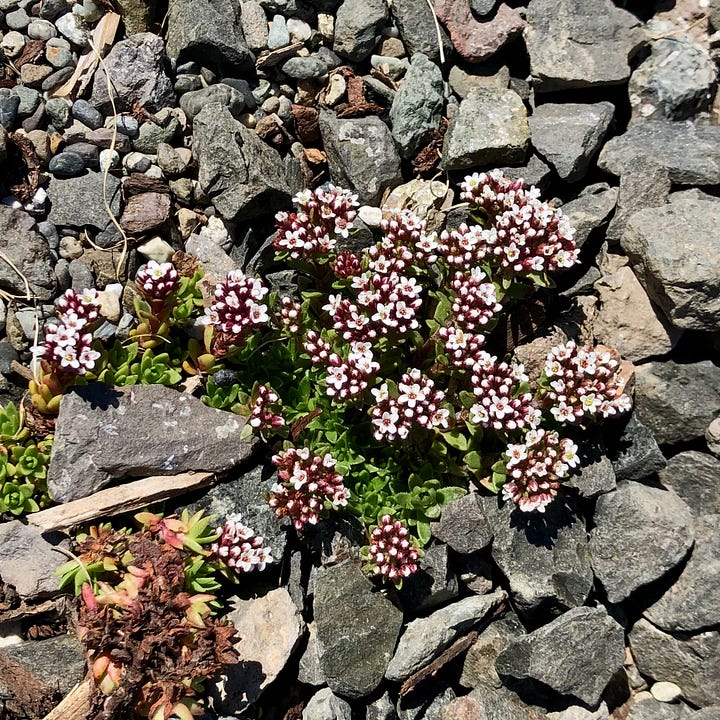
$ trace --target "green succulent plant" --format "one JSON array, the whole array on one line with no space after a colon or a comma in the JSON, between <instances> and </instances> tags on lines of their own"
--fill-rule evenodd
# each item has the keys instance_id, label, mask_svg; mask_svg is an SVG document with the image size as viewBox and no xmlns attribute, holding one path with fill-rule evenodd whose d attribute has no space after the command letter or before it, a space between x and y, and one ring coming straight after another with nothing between
<instances>
[{"instance_id":1,"label":"green succulent plant","mask_svg":"<svg viewBox=\"0 0 720 720\"><path fill-rule=\"evenodd\" d=\"M29 435L28 429L24 427L21 415L14 403L10 402L4 407L0 409L0 443L7 443L8 441L21 442L26 439Z\"/></svg>"},{"instance_id":2,"label":"green succulent plant","mask_svg":"<svg viewBox=\"0 0 720 720\"><path fill-rule=\"evenodd\" d=\"M35 485L31 482L11 481L7 481L2 484L0 491L0 513L9 512L16 516L26 513L37 512L40 508L33 496L36 491Z\"/></svg>"}]
</instances>

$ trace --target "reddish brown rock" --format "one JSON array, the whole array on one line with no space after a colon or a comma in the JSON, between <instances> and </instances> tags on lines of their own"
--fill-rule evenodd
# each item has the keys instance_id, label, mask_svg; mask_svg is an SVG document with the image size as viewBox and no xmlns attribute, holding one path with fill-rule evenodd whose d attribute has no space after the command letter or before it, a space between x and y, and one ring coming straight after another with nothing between
<instances>
[{"instance_id":1,"label":"reddish brown rock","mask_svg":"<svg viewBox=\"0 0 720 720\"><path fill-rule=\"evenodd\" d=\"M469 0L435 0L434 7L438 18L446 27L456 50L467 61L473 63L482 62L496 53L511 39L523 31L525 23L518 11L502 3L493 19L481 22L475 19L472 13Z\"/></svg>"},{"instance_id":2,"label":"reddish brown rock","mask_svg":"<svg viewBox=\"0 0 720 720\"><path fill-rule=\"evenodd\" d=\"M158 227L166 222L169 216L171 203L170 197L163 193L150 192L132 196L127 203L120 224L127 233L134 234L139 234Z\"/></svg>"}]
</instances>

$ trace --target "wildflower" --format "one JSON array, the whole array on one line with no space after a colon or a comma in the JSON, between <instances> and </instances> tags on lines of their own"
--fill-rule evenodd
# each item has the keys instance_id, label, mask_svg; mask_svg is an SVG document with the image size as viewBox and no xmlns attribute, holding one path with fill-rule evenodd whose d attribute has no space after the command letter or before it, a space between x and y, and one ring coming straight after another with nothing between
<instances>
[{"instance_id":1,"label":"wildflower","mask_svg":"<svg viewBox=\"0 0 720 720\"><path fill-rule=\"evenodd\" d=\"M489 324L492 319L502 310L502 306L497 300L494 283L482 281L487 279L485 275L478 267L469 272L456 272L449 286L455 295L452 305L452 315L456 323L468 331L472 331Z\"/></svg>"},{"instance_id":2,"label":"wildflower","mask_svg":"<svg viewBox=\"0 0 720 720\"><path fill-rule=\"evenodd\" d=\"M254 398L251 403L251 411L248 422L251 427L261 430L268 430L284 426L285 422L282 416L275 411L279 402L279 397L271 387L266 385L259 385L254 394Z\"/></svg>"},{"instance_id":3,"label":"wildflower","mask_svg":"<svg viewBox=\"0 0 720 720\"><path fill-rule=\"evenodd\" d=\"M64 327L68 329L80 330L84 326L92 323L98 319L100 305L97 290L93 289L86 289L79 293L69 288L55 303L59 317Z\"/></svg>"},{"instance_id":4,"label":"wildflower","mask_svg":"<svg viewBox=\"0 0 720 720\"><path fill-rule=\"evenodd\" d=\"M149 300L157 300L162 301L169 297L175 290L179 283L179 277L177 271L173 265L169 262L159 263L151 259L147 264L142 266L138 271L136 277L136 285L141 294Z\"/></svg>"}]
</instances>

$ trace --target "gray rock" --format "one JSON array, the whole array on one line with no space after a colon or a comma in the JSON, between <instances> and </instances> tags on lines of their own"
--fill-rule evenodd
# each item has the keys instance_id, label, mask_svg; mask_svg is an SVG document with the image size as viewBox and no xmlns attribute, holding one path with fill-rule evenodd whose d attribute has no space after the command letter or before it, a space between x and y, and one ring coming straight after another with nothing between
<instances>
[{"instance_id":1,"label":"gray rock","mask_svg":"<svg viewBox=\"0 0 720 720\"><path fill-rule=\"evenodd\" d=\"M599 150L612 121L615 109L612 103L605 101L593 104L581 104L573 103L555 104L549 103L538 106L529 120L533 147L556 171L560 178L569 182L577 182L587 174L591 161Z\"/></svg>"},{"instance_id":2,"label":"gray rock","mask_svg":"<svg viewBox=\"0 0 720 720\"><path fill-rule=\"evenodd\" d=\"M444 104L444 84L442 74L438 66L422 54L415 54L412 58L412 62L399 89L396 93L390 109L390 117L393 138L398 146L402 158L412 157L418 150L429 132L437 128L439 124Z\"/></svg>"},{"instance_id":3,"label":"gray rock","mask_svg":"<svg viewBox=\"0 0 720 720\"><path fill-rule=\"evenodd\" d=\"M279 522L277 517L267 503L267 496L277 480L276 470L271 464L257 466L250 470L233 476L228 480L220 483L205 491L200 499L187 507L191 515L201 509L217 517L219 522L232 515L241 514L244 524L252 528L256 534L263 537L265 546L269 547L275 562L282 562L287 544L287 531L289 526L286 521Z\"/></svg>"},{"instance_id":4,"label":"gray rock","mask_svg":"<svg viewBox=\"0 0 720 720\"><path fill-rule=\"evenodd\" d=\"M630 645L638 668L642 674L655 680L674 682L682 688L684 699L700 707L720 703L720 677L718 673L718 665L715 661L720 654L720 633L716 631L699 633L683 640L663 632L642 617L633 627L629 634Z\"/></svg>"},{"instance_id":5,"label":"gray rock","mask_svg":"<svg viewBox=\"0 0 720 720\"><path fill-rule=\"evenodd\" d=\"M624 632L614 619L610 617L604 608L577 607L571 610L526 636L511 639L496 661L496 670L501 678L541 683L564 695L574 697L591 706L595 706L600 702L601 695L614 673L622 667L625 654Z\"/></svg>"},{"instance_id":6,"label":"gray rock","mask_svg":"<svg viewBox=\"0 0 720 720\"><path fill-rule=\"evenodd\" d=\"M514 91L497 87L472 89L451 120L444 141L442 166L448 170L466 169L478 165L495 165L519 163L524 161L530 134L525 107L520 97Z\"/></svg>"},{"instance_id":7,"label":"gray rock","mask_svg":"<svg viewBox=\"0 0 720 720\"><path fill-rule=\"evenodd\" d=\"M393 681L403 681L429 663L450 645L455 640L481 622L494 609L507 598L503 591L498 591L492 594L465 598L434 612L426 617L417 619L408 624L398 643L397 647L385 673L387 679Z\"/></svg>"},{"instance_id":8,"label":"gray rock","mask_svg":"<svg viewBox=\"0 0 720 720\"><path fill-rule=\"evenodd\" d=\"M500 688L502 683L495 668L495 661L500 653L507 645L510 640L525 634L525 630L516 615L511 611L507 615L493 622L481 632L478 638L468 650L465 656L462 673L459 682L463 687L472 688L481 686Z\"/></svg>"},{"instance_id":9,"label":"gray rock","mask_svg":"<svg viewBox=\"0 0 720 720\"><path fill-rule=\"evenodd\" d=\"M48 474L48 486L53 500L64 502L86 496L104 487L113 479L167 474L171 475L192 470L222 472L233 468L249 456L253 442L239 439L244 423L234 415L207 407L200 400L161 385L136 386L125 389L111 389L96 383L83 388L77 388L63 397L57 421L54 442ZM199 426L205 429L200 435L196 430Z\"/></svg>"},{"instance_id":10,"label":"gray rock","mask_svg":"<svg viewBox=\"0 0 720 720\"><path fill-rule=\"evenodd\" d=\"M180 100L180 105L190 121L193 121L197 114L207 105L211 103L218 103L229 110L233 118L239 118L245 108L245 101L243 95L237 89L223 83L218 83L198 90L185 93Z\"/></svg>"},{"instance_id":11,"label":"gray rock","mask_svg":"<svg viewBox=\"0 0 720 720\"><path fill-rule=\"evenodd\" d=\"M689 711L683 705L662 703L656 700L652 697L648 697L637 700L633 703L627 716L626 720L679 720L690 715Z\"/></svg>"},{"instance_id":12,"label":"gray rock","mask_svg":"<svg viewBox=\"0 0 720 720\"><path fill-rule=\"evenodd\" d=\"M474 73L469 73L462 69L457 65L453 65L449 70L448 81L454 93L464 99L472 88L477 87L497 86L503 88L507 88L510 81L510 73L507 66L502 66L498 69L491 67L487 69L480 68Z\"/></svg>"},{"instance_id":13,"label":"gray rock","mask_svg":"<svg viewBox=\"0 0 720 720\"><path fill-rule=\"evenodd\" d=\"M242 661L227 668L213 690L213 706L216 711L233 714L256 702L265 689L273 682L288 663L303 634L305 625L286 588L277 588L259 597L246 600L235 599L233 609L226 617L235 626L240 640L233 645Z\"/></svg>"},{"instance_id":14,"label":"gray rock","mask_svg":"<svg viewBox=\"0 0 720 720\"><path fill-rule=\"evenodd\" d=\"M83 158L77 153L73 151L65 151L52 157L47 168L54 174L56 178L70 178L82 175L85 171L85 164Z\"/></svg>"},{"instance_id":15,"label":"gray rock","mask_svg":"<svg viewBox=\"0 0 720 720\"><path fill-rule=\"evenodd\" d=\"M605 454L584 454L581 448L581 465L579 473L572 475L566 483L568 487L576 488L581 496L588 499L595 498L600 495L613 491L616 487L616 475L610 460Z\"/></svg>"},{"instance_id":16,"label":"gray rock","mask_svg":"<svg viewBox=\"0 0 720 720\"><path fill-rule=\"evenodd\" d=\"M130 111L136 103L150 112L154 113L165 107L173 107L176 101L172 83L166 72L165 63L165 48L162 38L151 33L140 33L117 43L104 60L112 81L113 97L118 111ZM104 67L99 66L94 76L91 96L89 102L104 114L111 114L112 109L108 92Z\"/></svg>"},{"instance_id":17,"label":"gray rock","mask_svg":"<svg viewBox=\"0 0 720 720\"><path fill-rule=\"evenodd\" d=\"M66 560L65 555L53 550L53 546L58 544L59 537L55 534L49 534L45 538L40 529L32 525L25 525L17 519L0 524L0 576L5 583L13 586L22 598L40 598L59 593L59 579L54 573Z\"/></svg>"},{"instance_id":18,"label":"gray rock","mask_svg":"<svg viewBox=\"0 0 720 720\"><path fill-rule=\"evenodd\" d=\"M692 517L688 507L674 492L629 481L618 484L616 491L598 497L593 520L595 526L590 535L590 550L592 567L596 577L605 589L610 604L622 602L638 589L664 576L680 564L687 556L693 545Z\"/></svg>"},{"instance_id":19,"label":"gray rock","mask_svg":"<svg viewBox=\"0 0 720 720\"><path fill-rule=\"evenodd\" d=\"M0 126L7 130L12 130L18 111L20 104L20 97L16 95L7 94L9 95L0 95Z\"/></svg>"},{"instance_id":20,"label":"gray rock","mask_svg":"<svg viewBox=\"0 0 720 720\"><path fill-rule=\"evenodd\" d=\"M610 187L605 183L598 183L585 187L578 197L561 206L562 211L568 218L571 225L575 230L575 242L578 247L582 247L592 232L602 226L615 208L618 192L617 188Z\"/></svg>"},{"instance_id":21,"label":"gray rock","mask_svg":"<svg viewBox=\"0 0 720 720\"><path fill-rule=\"evenodd\" d=\"M45 104L45 109L54 126L58 129L62 129L66 127L70 124L70 115L72 104L65 98L49 98Z\"/></svg>"},{"instance_id":22,"label":"gray rock","mask_svg":"<svg viewBox=\"0 0 720 720\"><path fill-rule=\"evenodd\" d=\"M470 0L471 8L474 14L481 17L490 14L494 9L497 3L497 0Z\"/></svg>"},{"instance_id":23,"label":"gray rock","mask_svg":"<svg viewBox=\"0 0 720 720\"><path fill-rule=\"evenodd\" d=\"M695 199L688 197L680 197L663 207L641 209L630 216L621 239L622 246L628 255L638 277L653 301L660 307L675 326L680 328L710 331L715 330L720 322L720 242L714 230L720 220L720 204L713 200Z\"/></svg>"},{"instance_id":24,"label":"gray rock","mask_svg":"<svg viewBox=\"0 0 720 720\"><path fill-rule=\"evenodd\" d=\"M387 690L383 695L367 705L366 709L365 720L398 720L394 705L391 700Z\"/></svg>"},{"instance_id":25,"label":"gray rock","mask_svg":"<svg viewBox=\"0 0 720 720\"><path fill-rule=\"evenodd\" d=\"M232 221L243 221L289 205L290 195L284 176L284 167L277 151L267 145L256 134L234 119L228 109L214 103L205 107L195 118L193 130L193 153L199 165L198 178L200 185L222 217Z\"/></svg>"},{"instance_id":26,"label":"gray rock","mask_svg":"<svg viewBox=\"0 0 720 720\"><path fill-rule=\"evenodd\" d=\"M495 688L481 684L468 695L458 698L449 705L443 720L546 720L547 716L544 710L527 705L514 693L503 687Z\"/></svg>"},{"instance_id":27,"label":"gray rock","mask_svg":"<svg viewBox=\"0 0 720 720\"><path fill-rule=\"evenodd\" d=\"M695 544L691 555L680 576L659 600L649 607L643 615L655 625L668 633L694 633L720 625L720 607L716 599L720 596L720 515L705 514L695 520L693 526L695 538Z\"/></svg>"},{"instance_id":28,"label":"gray rock","mask_svg":"<svg viewBox=\"0 0 720 720\"><path fill-rule=\"evenodd\" d=\"M645 208L664 206L668 199L671 187L670 177L667 167L661 165L643 155L636 159L636 163L621 175L618 191L617 207L606 233L606 238L612 242L619 242L626 226L628 219L633 213Z\"/></svg>"},{"instance_id":29,"label":"gray rock","mask_svg":"<svg viewBox=\"0 0 720 720\"><path fill-rule=\"evenodd\" d=\"M720 704L709 707L705 707L695 712L692 716L693 720L715 720L719 716L720 712Z\"/></svg>"},{"instance_id":30,"label":"gray rock","mask_svg":"<svg viewBox=\"0 0 720 720\"><path fill-rule=\"evenodd\" d=\"M548 188L553 173L549 166L536 155L532 154L524 165L516 166L505 166L499 168L504 176L512 180L517 180L522 179L526 187L535 186L544 192Z\"/></svg>"},{"instance_id":31,"label":"gray rock","mask_svg":"<svg viewBox=\"0 0 720 720\"><path fill-rule=\"evenodd\" d=\"M13 209L8 206L0 204L0 250L27 279L29 284L31 293L43 301L53 298L56 290L56 282L53 271L54 261L47 241L39 234L34 220L25 211ZM0 258L0 287L20 297L25 296L27 290L23 279L12 266Z\"/></svg>"},{"instance_id":32,"label":"gray rock","mask_svg":"<svg viewBox=\"0 0 720 720\"><path fill-rule=\"evenodd\" d=\"M209 63L241 70L248 67L253 58L243 38L240 20L241 4L231 0L179 0L172 3L168 17L168 26L166 38L168 55L179 63L195 60L203 66L207 67Z\"/></svg>"},{"instance_id":33,"label":"gray rock","mask_svg":"<svg viewBox=\"0 0 720 720\"><path fill-rule=\"evenodd\" d=\"M138 152L150 154L156 154L158 144L162 142L171 143L176 133L179 126L178 120L171 114L162 111L155 116L159 123L148 121L140 126L138 137L133 140L133 148Z\"/></svg>"},{"instance_id":34,"label":"gray rock","mask_svg":"<svg viewBox=\"0 0 720 720\"><path fill-rule=\"evenodd\" d=\"M291 78L298 79L310 79L319 78L328 73L328 66L325 61L318 57L313 55L306 57L294 57L287 60L282 66L282 71Z\"/></svg>"},{"instance_id":35,"label":"gray rock","mask_svg":"<svg viewBox=\"0 0 720 720\"><path fill-rule=\"evenodd\" d=\"M424 549L424 554L418 565L418 571L404 581L399 595L402 606L405 611L415 613L419 610L426 610L444 604L458 596L458 582L457 577L451 566L448 550L448 546L442 543L434 543Z\"/></svg>"},{"instance_id":36,"label":"gray rock","mask_svg":"<svg viewBox=\"0 0 720 720\"><path fill-rule=\"evenodd\" d=\"M47 191L51 206L48 220L57 226L80 228L88 225L96 229L104 229L109 221L103 202L103 174L98 172L89 172L81 177L66 179L54 178L50 180ZM110 174L107 178L107 198L111 209L117 217L120 213L120 181Z\"/></svg>"},{"instance_id":37,"label":"gray rock","mask_svg":"<svg viewBox=\"0 0 720 720\"><path fill-rule=\"evenodd\" d=\"M650 121L632 124L623 135L613 138L606 143L597 161L600 168L618 176L631 170L642 159L644 163L649 159L667 169L673 183L685 185L720 185L720 127L708 125L695 125L686 122Z\"/></svg>"},{"instance_id":38,"label":"gray rock","mask_svg":"<svg viewBox=\"0 0 720 720\"><path fill-rule=\"evenodd\" d=\"M334 694L330 688L323 688L315 693L309 700L302 713L302 720L352 720L352 711L350 705L344 700Z\"/></svg>"},{"instance_id":39,"label":"gray rock","mask_svg":"<svg viewBox=\"0 0 720 720\"><path fill-rule=\"evenodd\" d=\"M411 58L415 53L422 53L435 63L440 61L440 51L438 43L438 36L432 11L425 0L391 0L390 9L408 54ZM445 56L449 56L452 50L452 46L448 37L443 28L440 26L440 34Z\"/></svg>"},{"instance_id":40,"label":"gray rock","mask_svg":"<svg viewBox=\"0 0 720 720\"><path fill-rule=\"evenodd\" d=\"M17 113L20 117L26 117L33 114L40 103L40 99L41 97L39 91L22 85L18 85L13 88L11 92L21 98L18 108Z\"/></svg>"},{"instance_id":41,"label":"gray rock","mask_svg":"<svg viewBox=\"0 0 720 720\"><path fill-rule=\"evenodd\" d=\"M660 445L692 440L703 437L708 424L720 414L720 369L709 360L688 364L679 364L670 360L663 362L653 362L641 365L636 370L635 405L638 419L650 429Z\"/></svg>"},{"instance_id":42,"label":"gray rock","mask_svg":"<svg viewBox=\"0 0 720 720\"><path fill-rule=\"evenodd\" d=\"M42 640L25 641L18 645L3 647L1 651L3 655L22 665L38 680L53 690L59 690L62 695L68 694L76 684L81 682L85 674L85 650L74 634L64 634Z\"/></svg>"},{"instance_id":43,"label":"gray rock","mask_svg":"<svg viewBox=\"0 0 720 720\"><path fill-rule=\"evenodd\" d=\"M656 441L652 431L639 421L636 414L632 413L627 421L617 447L610 455L613 468L618 482L624 480L640 480L650 477L664 468L667 463Z\"/></svg>"},{"instance_id":44,"label":"gray rock","mask_svg":"<svg viewBox=\"0 0 720 720\"><path fill-rule=\"evenodd\" d=\"M25 30L30 22L30 19L26 11L22 8L8 13L5 16L5 23L10 30L20 31Z\"/></svg>"},{"instance_id":45,"label":"gray rock","mask_svg":"<svg viewBox=\"0 0 720 720\"><path fill-rule=\"evenodd\" d=\"M527 9L527 27L525 33L535 90L543 92L572 88L596 87L621 84L630 77L629 59L644 41L640 20L628 11L616 7L611 0L598 0L590 5L582 0L531 0Z\"/></svg>"},{"instance_id":46,"label":"gray rock","mask_svg":"<svg viewBox=\"0 0 720 720\"><path fill-rule=\"evenodd\" d=\"M102 113L94 107L86 100L79 99L73 103L72 110L72 116L91 129L97 129L103 126L104 122L104 118Z\"/></svg>"},{"instance_id":47,"label":"gray rock","mask_svg":"<svg viewBox=\"0 0 720 720\"><path fill-rule=\"evenodd\" d=\"M268 35L269 33L266 14L260 3L253 0L246 0L241 5L241 24L244 37L250 50L254 52L258 52L268 47Z\"/></svg>"},{"instance_id":48,"label":"gray rock","mask_svg":"<svg viewBox=\"0 0 720 720\"><path fill-rule=\"evenodd\" d=\"M483 506L495 535L492 547L492 557L507 579L516 609L521 616L533 618L542 613L558 614L563 611L583 604L589 595L593 582L584 520L576 516L572 510L558 502L552 504L543 515L523 513L507 502L499 509L496 498L483 498Z\"/></svg>"},{"instance_id":49,"label":"gray rock","mask_svg":"<svg viewBox=\"0 0 720 720\"><path fill-rule=\"evenodd\" d=\"M691 117L711 104L716 83L717 69L707 49L686 37L678 35L659 39L651 44L651 55L641 63L631 76L628 89L635 114L646 119L658 119L683 120Z\"/></svg>"},{"instance_id":50,"label":"gray rock","mask_svg":"<svg viewBox=\"0 0 720 720\"><path fill-rule=\"evenodd\" d=\"M667 467L659 472L659 479L665 485L671 487L687 504L694 516L699 516L706 514L720 514L720 460L708 454L692 450L675 455L667 463Z\"/></svg>"},{"instance_id":51,"label":"gray rock","mask_svg":"<svg viewBox=\"0 0 720 720\"><path fill-rule=\"evenodd\" d=\"M347 187L358 193L359 201L365 204L377 204L386 188L394 188L402 182L400 159L388 127L380 118L374 117L338 119L333 112L323 110L320 114L320 130L327 155L330 174L334 183L343 187Z\"/></svg>"},{"instance_id":52,"label":"gray rock","mask_svg":"<svg viewBox=\"0 0 720 720\"><path fill-rule=\"evenodd\" d=\"M332 691L349 698L363 697L371 693L380 683L393 652L402 623L402 613L383 595L376 592L359 567L351 563L326 568L317 573L314 584L314 614L321 668Z\"/></svg>"},{"instance_id":53,"label":"gray rock","mask_svg":"<svg viewBox=\"0 0 720 720\"><path fill-rule=\"evenodd\" d=\"M442 720L444 709L457 697L452 688L442 681L434 678L424 684L421 691L413 693L401 698L397 707L398 716L399 720Z\"/></svg>"},{"instance_id":54,"label":"gray rock","mask_svg":"<svg viewBox=\"0 0 720 720\"><path fill-rule=\"evenodd\" d=\"M325 684L325 679L321 669L320 660L317 643L317 631L314 623L308 623L308 639L306 648L299 660L298 679L302 683L316 687L321 686Z\"/></svg>"},{"instance_id":55,"label":"gray rock","mask_svg":"<svg viewBox=\"0 0 720 720\"><path fill-rule=\"evenodd\" d=\"M59 32L73 44L81 48L89 47L88 35L87 31L83 26L82 20L71 11L55 19L55 26Z\"/></svg>"},{"instance_id":56,"label":"gray rock","mask_svg":"<svg viewBox=\"0 0 720 720\"><path fill-rule=\"evenodd\" d=\"M388 19L388 10L387 3L383 0L344 0L343 4L338 8L335 20L335 32L333 46L333 50L337 55L354 62L358 62L368 57L372 52L375 46L377 37Z\"/></svg>"},{"instance_id":57,"label":"gray rock","mask_svg":"<svg viewBox=\"0 0 720 720\"><path fill-rule=\"evenodd\" d=\"M73 53L69 42L63 38L53 38L46 43L45 56L48 61L54 68L59 69L76 65L76 59Z\"/></svg>"},{"instance_id":58,"label":"gray rock","mask_svg":"<svg viewBox=\"0 0 720 720\"><path fill-rule=\"evenodd\" d=\"M477 493L470 493L443 506L440 520L431 524L432 534L457 552L467 554L484 549L492 542L493 532Z\"/></svg>"}]
</instances>

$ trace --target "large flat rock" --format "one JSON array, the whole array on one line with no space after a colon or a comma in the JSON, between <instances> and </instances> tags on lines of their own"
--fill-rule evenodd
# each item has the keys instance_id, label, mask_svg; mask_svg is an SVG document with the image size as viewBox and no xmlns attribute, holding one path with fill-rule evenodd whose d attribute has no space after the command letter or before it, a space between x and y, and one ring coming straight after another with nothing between
<instances>
[{"instance_id":1,"label":"large flat rock","mask_svg":"<svg viewBox=\"0 0 720 720\"><path fill-rule=\"evenodd\" d=\"M48 485L52 498L59 502L66 502L86 496L106 486L114 479L155 475L172 475L188 471L224 472L239 464L250 455L254 441L239 439L245 421L234 414L207 407L198 399L161 385L137 386L125 388L109 388L100 384L92 384L86 387L76 388L63 397L56 425L55 438L48 474Z\"/></svg>"}]
</instances>

